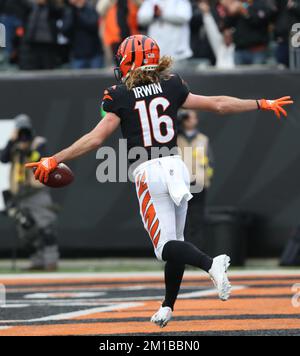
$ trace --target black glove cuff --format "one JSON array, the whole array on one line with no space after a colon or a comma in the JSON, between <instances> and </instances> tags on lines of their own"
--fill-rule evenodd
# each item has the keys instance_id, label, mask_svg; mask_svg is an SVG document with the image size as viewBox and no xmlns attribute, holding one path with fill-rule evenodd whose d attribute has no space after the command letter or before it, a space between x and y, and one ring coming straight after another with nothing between
<instances>
[{"instance_id":1,"label":"black glove cuff","mask_svg":"<svg viewBox=\"0 0 300 356\"><path fill-rule=\"evenodd\" d=\"M257 106L259 111L261 108L259 100L256 100Z\"/></svg>"}]
</instances>

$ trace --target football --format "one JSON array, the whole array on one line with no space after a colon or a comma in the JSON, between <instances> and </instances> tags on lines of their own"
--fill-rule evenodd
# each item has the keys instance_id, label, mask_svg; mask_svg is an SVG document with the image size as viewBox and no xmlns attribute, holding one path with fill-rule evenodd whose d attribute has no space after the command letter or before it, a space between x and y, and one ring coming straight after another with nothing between
<instances>
[{"instance_id":1,"label":"football","mask_svg":"<svg viewBox=\"0 0 300 356\"><path fill-rule=\"evenodd\" d=\"M43 183L45 185L52 188L61 188L66 186L72 183L74 179L74 175L72 171L66 164L62 163L60 163L55 170L51 173L50 174L47 183Z\"/></svg>"}]
</instances>

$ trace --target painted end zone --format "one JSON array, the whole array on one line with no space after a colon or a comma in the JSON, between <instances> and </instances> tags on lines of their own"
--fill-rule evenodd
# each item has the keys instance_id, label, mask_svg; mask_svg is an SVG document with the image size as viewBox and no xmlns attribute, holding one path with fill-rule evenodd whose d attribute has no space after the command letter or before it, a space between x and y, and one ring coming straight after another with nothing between
<instances>
[{"instance_id":1,"label":"painted end zone","mask_svg":"<svg viewBox=\"0 0 300 356\"><path fill-rule=\"evenodd\" d=\"M164 291L162 275L146 273L117 275L113 274L67 275L55 275L1 276L0 283L4 284L6 289L6 304L0 308L0 335L158 335L300 335L300 302L297 308L298 290L294 288L300 282L300 272L275 272L236 273L230 277L234 288L231 299L226 303L219 301L209 279L205 276L193 273L186 274L174 315L174 320L164 329L159 329L148 321L159 307Z\"/></svg>"}]
</instances>

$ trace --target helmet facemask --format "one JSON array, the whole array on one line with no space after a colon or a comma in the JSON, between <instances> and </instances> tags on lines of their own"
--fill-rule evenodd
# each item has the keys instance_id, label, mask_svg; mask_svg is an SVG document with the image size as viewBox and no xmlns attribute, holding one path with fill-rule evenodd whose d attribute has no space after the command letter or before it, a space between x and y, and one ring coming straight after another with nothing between
<instances>
[{"instance_id":1,"label":"helmet facemask","mask_svg":"<svg viewBox=\"0 0 300 356\"><path fill-rule=\"evenodd\" d=\"M121 83L122 81L123 76L122 72L120 68L120 66L122 59L121 55L118 54L114 57L116 58L116 62L117 66L114 69L114 74L117 81L117 82Z\"/></svg>"}]
</instances>

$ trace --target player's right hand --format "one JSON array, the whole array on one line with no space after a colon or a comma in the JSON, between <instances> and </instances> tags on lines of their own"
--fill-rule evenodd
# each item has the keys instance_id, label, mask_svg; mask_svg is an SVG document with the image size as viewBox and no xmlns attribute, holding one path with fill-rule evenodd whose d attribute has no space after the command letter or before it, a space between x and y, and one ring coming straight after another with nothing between
<instances>
[{"instance_id":1,"label":"player's right hand","mask_svg":"<svg viewBox=\"0 0 300 356\"><path fill-rule=\"evenodd\" d=\"M34 171L35 179L40 181L42 183L47 183L49 176L49 174L55 170L57 168L58 164L57 160L53 157L46 157L48 158L43 158L38 162L27 163L25 166L27 168L36 168L35 173Z\"/></svg>"},{"instance_id":2,"label":"player's right hand","mask_svg":"<svg viewBox=\"0 0 300 356\"><path fill-rule=\"evenodd\" d=\"M277 117L280 118L282 113L286 118L288 116L286 111L287 110L283 109L283 106L289 105L294 103L290 96L286 96L279 99L273 100L260 99L259 104L261 110L269 110L274 111Z\"/></svg>"}]
</instances>

